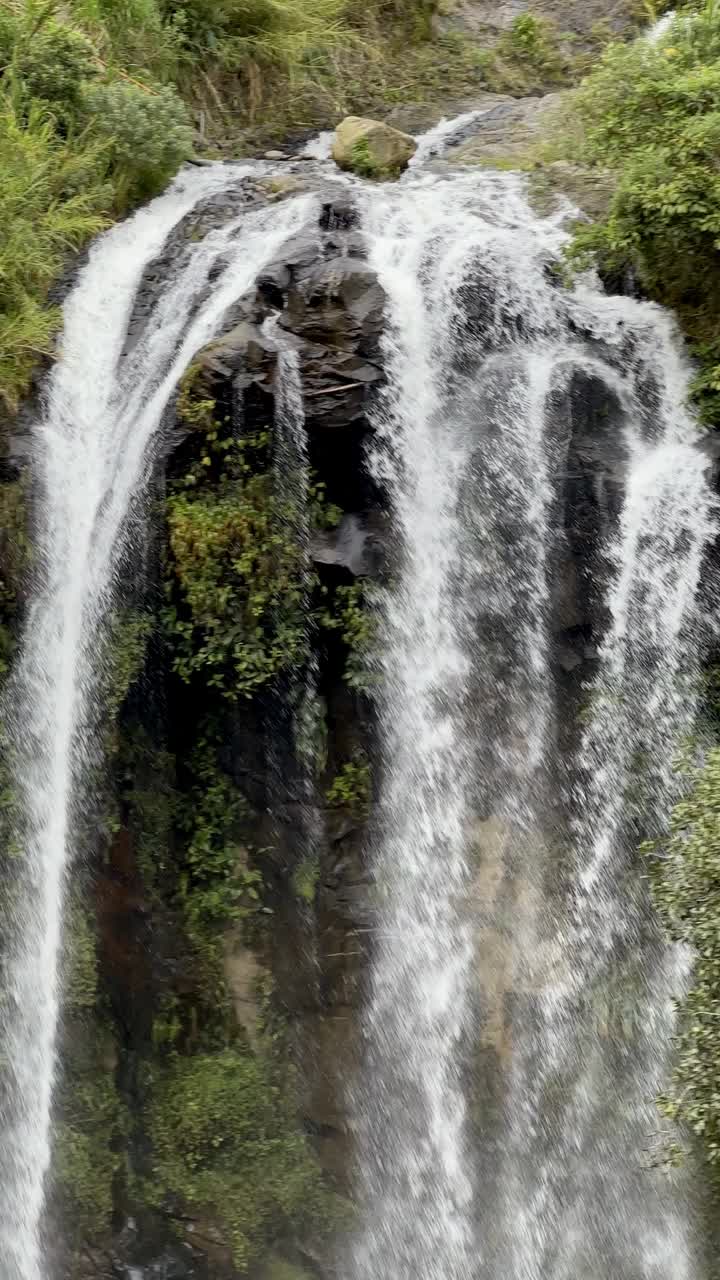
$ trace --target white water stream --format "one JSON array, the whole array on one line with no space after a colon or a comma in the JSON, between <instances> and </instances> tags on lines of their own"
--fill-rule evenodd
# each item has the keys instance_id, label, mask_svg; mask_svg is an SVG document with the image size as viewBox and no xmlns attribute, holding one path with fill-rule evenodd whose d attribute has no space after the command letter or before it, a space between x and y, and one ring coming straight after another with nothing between
<instances>
[{"instance_id":1,"label":"white water stream","mask_svg":"<svg viewBox=\"0 0 720 1280\"><path fill-rule=\"evenodd\" d=\"M376 936L362 1085L355 1093L363 1222L348 1269L361 1280L606 1280L689 1280L700 1275L686 1178L650 1168L658 1122L654 1098L667 1075L673 999L682 985L683 961L661 942L651 917L633 852L644 832L661 829L676 790L671 760L694 720L700 649L699 573L716 524L707 465L684 407L689 378L670 319L655 306L606 296L590 281L568 295L546 269L565 239L556 219L537 219L516 176L486 174L433 179L420 175L361 199L370 259L388 295L387 389L379 414L374 467L388 494L398 542L392 585L382 597L381 711L383 784L372 853L377 882ZM593 573L598 628L609 617L583 738L568 751L569 705L556 669L550 605L567 542L561 504L575 433L596 399L606 423L592 478L608 528L583 570ZM478 1039L496 1056L506 1091L492 1151L482 1095L470 1112ZM561 887L559 867L569 862L569 898Z\"/></svg>"},{"instance_id":2,"label":"white water stream","mask_svg":"<svg viewBox=\"0 0 720 1280\"><path fill-rule=\"evenodd\" d=\"M33 465L38 488L37 579L20 662L7 700L14 775L22 817L23 875L5 978L11 1008L3 1029L6 1079L3 1086L2 1179L3 1210L0 1214L0 1267L3 1280L44 1280L39 1237L45 1178L50 1158L50 1112L58 1012L58 965L65 879L72 863L77 803L83 775L97 748L90 735L100 629L111 603L114 577L151 458L151 447L167 402L194 353L214 334L229 306L249 289L265 262L308 218L313 198L299 197L281 208L241 213L229 226L189 245L181 268L163 293L137 347L122 357L133 302L143 273L182 216L204 198L236 183L246 170L219 166L182 177L169 193L98 241L66 306L62 354L49 384L46 413L35 431ZM211 290L204 294L212 268L219 269Z\"/></svg>"},{"instance_id":3,"label":"white water stream","mask_svg":"<svg viewBox=\"0 0 720 1280\"><path fill-rule=\"evenodd\" d=\"M360 1224L342 1262L343 1274L365 1280L700 1280L686 1180L643 1168L654 1094L666 1076L673 996L682 966L651 925L632 850L643 833L663 825L676 786L668 762L692 724L701 648L700 571L716 522L706 465L684 407L688 376L669 317L650 305L606 296L591 282L567 292L549 269L565 241L559 216L541 219L529 208L518 176L484 172L431 176L418 163L399 185L373 187L342 178L357 198L370 261L387 295L386 388L375 413L374 473L386 492L394 533L391 578L381 593L379 654L380 800L369 851L376 887L370 991L363 1021L365 1067L350 1096L357 1136ZM166 196L97 242L66 306L63 347L34 437L38 568L22 654L7 701L22 824L23 871L7 972L9 1001L4 1028L0 1236L1 1280L47 1280L40 1244L44 1178L48 1170L64 884L73 859L83 775L94 758L99 641L122 554L127 552L163 411L184 369L287 239L314 216L318 202L309 194L246 212L187 247L134 348L122 354L140 278L184 213L204 197L231 186L244 171L218 166L181 179ZM582 417L593 413L598 442L588 500L603 527L587 558L599 654L585 732L571 733L578 695L558 667L553 611L573 526L586 499L573 485L588 462L573 452ZM278 419L296 466L306 469L299 360L289 346L281 351ZM634 1015L631 1032L609 1036L596 1002L612 1003L617 973ZM494 1114L477 1082L480 1055L493 1061L504 1090ZM428 158L446 145L453 131L445 122L421 144Z\"/></svg>"}]
</instances>

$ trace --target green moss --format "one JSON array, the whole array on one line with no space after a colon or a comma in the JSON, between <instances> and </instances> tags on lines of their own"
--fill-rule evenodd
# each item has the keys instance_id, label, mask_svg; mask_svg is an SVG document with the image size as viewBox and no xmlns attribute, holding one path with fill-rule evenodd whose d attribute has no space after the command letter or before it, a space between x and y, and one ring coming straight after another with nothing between
<instances>
[{"instance_id":1,"label":"green moss","mask_svg":"<svg viewBox=\"0 0 720 1280\"><path fill-rule=\"evenodd\" d=\"M115 1046L111 1032L104 1024L98 1009L98 972L95 925L85 906L76 899L72 901L66 918L65 941L62 1039L61 1043L62 1071L56 1095L56 1120L53 1139L52 1204L54 1218L62 1222L63 1234L73 1248L101 1242L110 1234L114 1204L114 1181L123 1164L121 1150L127 1130L126 1115L114 1083Z\"/></svg>"},{"instance_id":2,"label":"green moss","mask_svg":"<svg viewBox=\"0 0 720 1280\"><path fill-rule=\"evenodd\" d=\"M641 41L629 46L611 45L594 71L574 96L565 143L566 157L601 170L614 170L618 178L609 210L595 224L578 228L572 253L576 264L598 259L608 275L619 277L631 267L649 297L676 309L701 365L694 392L702 417L710 425L720 424L720 342L718 338L718 303L720 280L716 248L720 225L720 182L716 161L720 135L720 11L714 0L708 0L676 21L657 45Z\"/></svg>"},{"instance_id":3,"label":"green moss","mask_svg":"<svg viewBox=\"0 0 720 1280\"><path fill-rule=\"evenodd\" d=\"M359 176L374 180L380 181L398 176L399 170L395 171L379 165L373 155L367 138L360 138L352 146L350 156L351 162L349 167Z\"/></svg>"},{"instance_id":4,"label":"green moss","mask_svg":"<svg viewBox=\"0 0 720 1280\"><path fill-rule=\"evenodd\" d=\"M66 1238L86 1244L101 1241L111 1230L113 1207L113 1181L123 1162L114 1145L124 1128L123 1114L113 1082L103 1077L102 1066L98 1063L93 1074L81 1081L68 1082L61 1092L61 1116L55 1127L53 1154L54 1189Z\"/></svg>"},{"instance_id":5,"label":"green moss","mask_svg":"<svg viewBox=\"0 0 720 1280\"><path fill-rule=\"evenodd\" d=\"M65 944L63 998L65 1007L74 1013L94 1009L97 1001L98 983L98 971L94 922L85 908L78 901L73 901L67 911L64 927Z\"/></svg>"},{"instance_id":6,"label":"green moss","mask_svg":"<svg viewBox=\"0 0 720 1280\"><path fill-rule=\"evenodd\" d=\"M215 424L216 401L208 387L206 369L200 361L194 361L188 368L180 381L176 406L179 421L195 430L211 431Z\"/></svg>"},{"instance_id":7,"label":"green moss","mask_svg":"<svg viewBox=\"0 0 720 1280\"><path fill-rule=\"evenodd\" d=\"M154 627L154 621L150 615L134 610L126 609L112 615L109 622L108 662L103 700L105 716L108 721L114 722L129 691L142 672L146 656L148 643Z\"/></svg>"},{"instance_id":8,"label":"green moss","mask_svg":"<svg viewBox=\"0 0 720 1280\"><path fill-rule=\"evenodd\" d=\"M149 1201L161 1208L166 1196L180 1197L188 1216L218 1224L231 1245L234 1263L242 1271L280 1240L292 1240L311 1233L316 1241L327 1235L339 1215L337 1201L324 1187L320 1170L300 1129L292 1100L293 1088L286 1074L279 1076L268 1063L242 1050L228 1048L216 1053L185 1058L175 1057L153 1075L153 1097L148 1116L148 1131L153 1145L152 1178L145 1190Z\"/></svg>"},{"instance_id":9,"label":"green moss","mask_svg":"<svg viewBox=\"0 0 720 1280\"><path fill-rule=\"evenodd\" d=\"M364 820L368 815L371 797L371 766L364 753L358 752L352 760L344 763L326 793L327 804L332 808L341 808L349 810L357 819Z\"/></svg>"},{"instance_id":10,"label":"green moss","mask_svg":"<svg viewBox=\"0 0 720 1280\"><path fill-rule=\"evenodd\" d=\"M672 937L692 948L695 958L691 990L682 1004L673 1087L661 1101L666 1114L695 1136L708 1164L715 1196L720 1195L720 1092L718 1088L718 1064L720 1060L720 827L720 748L714 747L703 766L689 771L687 795L674 809L669 840L644 846L651 867L654 896Z\"/></svg>"},{"instance_id":11,"label":"green moss","mask_svg":"<svg viewBox=\"0 0 720 1280\"><path fill-rule=\"evenodd\" d=\"M150 731L136 721L123 720L120 725L116 767L117 783L121 794L125 823L132 837L137 863L146 891L151 895L167 877L173 845L173 831L182 804L176 785L174 757L155 742Z\"/></svg>"},{"instance_id":12,"label":"green moss","mask_svg":"<svg viewBox=\"0 0 720 1280\"><path fill-rule=\"evenodd\" d=\"M318 611L318 623L326 629L339 632L347 649L347 656L344 675L347 684L362 693L371 694L374 684L373 660L377 624L364 581L359 581L349 586L338 587L330 596L326 593L324 606Z\"/></svg>"},{"instance_id":13,"label":"green moss","mask_svg":"<svg viewBox=\"0 0 720 1280\"><path fill-rule=\"evenodd\" d=\"M293 891L299 899L310 906L315 900L320 871L320 862L317 854L311 854L304 858L294 870L291 881Z\"/></svg>"}]
</instances>

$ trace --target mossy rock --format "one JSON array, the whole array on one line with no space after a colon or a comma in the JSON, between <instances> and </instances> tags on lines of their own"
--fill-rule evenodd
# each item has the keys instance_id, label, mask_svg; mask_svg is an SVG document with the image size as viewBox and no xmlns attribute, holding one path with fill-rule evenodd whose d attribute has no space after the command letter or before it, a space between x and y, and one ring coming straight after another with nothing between
<instances>
[{"instance_id":1,"label":"mossy rock","mask_svg":"<svg viewBox=\"0 0 720 1280\"><path fill-rule=\"evenodd\" d=\"M276 201L298 193L303 190L307 189L306 184L300 176L290 174L259 179L258 185L267 195L269 199Z\"/></svg>"},{"instance_id":2,"label":"mossy rock","mask_svg":"<svg viewBox=\"0 0 720 1280\"><path fill-rule=\"evenodd\" d=\"M378 180L396 179L406 167L417 149L417 144L414 138L381 122L352 116L342 121L336 129L332 152L333 158L340 168L353 172L362 177Z\"/></svg>"},{"instance_id":3,"label":"mossy rock","mask_svg":"<svg viewBox=\"0 0 720 1280\"><path fill-rule=\"evenodd\" d=\"M610 172L563 161L555 161L549 164L537 167L530 176L529 185L530 202L537 212L543 215L553 213L559 206L560 198L565 197L590 219L595 220L607 217L617 185L617 177Z\"/></svg>"},{"instance_id":4,"label":"mossy rock","mask_svg":"<svg viewBox=\"0 0 720 1280\"><path fill-rule=\"evenodd\" d=\"M258 1274L257 1280L311 1280L310 1273L303 1268L287 1260L276 1254L272 1254L266 1258Z\"/></svg>"}]
</instances>

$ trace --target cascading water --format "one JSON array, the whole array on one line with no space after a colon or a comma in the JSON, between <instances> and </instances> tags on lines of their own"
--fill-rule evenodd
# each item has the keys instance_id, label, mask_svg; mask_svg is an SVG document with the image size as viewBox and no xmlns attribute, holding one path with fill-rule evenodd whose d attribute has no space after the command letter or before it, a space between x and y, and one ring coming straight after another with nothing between
<instances>
[{"instance_id":1,"label":"cascading water","mask_svg":"<svg viewBox=\"0 0 720 1280\"><path fill-rule=\"evenodd\" d=\"M379 415L374 467L388 494L399 546L391 586L382 595L381 714L383 781L372 856L377 881L376 942L365 1030L365 1071L355 1095L363 1221L347 1270L361 1279L477 1277L508 1280L676 1279L699 1276L686 1177L648 1169L650 1137L658 1127L653 1098L666 1076L673 996L681 986L682 959L663 944L629 857L644 833L658 830L676 792L671 759L693 721L700 647L699 572L715 526L707 463L684 408L689 378L670 319L653 306L609 297L587 282L570 294L558 286L549 267L565 240L557 219L536 218L516 177L490 174L429 179L421 174L360 200L371 261L388 295L387 389ZM593 567L598 631L606 626L584 737L572 743L551 637L551 604L566 540L559 511L570 446L567 425L578 390L602 395L616 433L617 477ZM473 1042L487 1036L505 1067L502 1118L494 1143L468 1108ZM630 999L633 1028L608 1035L601 1008ZM651 762L642 798L627 795L642 758Z\"/></svg>"},{"instance_id":2,"label":"cascading water","mask_svg":"<svg viewBox=\"0 0 720 1280\"><path fill-rule=\"evenodd\" d=\"M454 129L445 122L423 140L419 158L400 185L376 187L338 178L357 202L369 260L386 293L385 390L375 410L371 467L386 496L395 537L389 582L378 593L378 707L381 744L380 797L369 852L376 885L363 1069L349 1096L356 1130L360 1227L348 1244L341 1271L358 1280L699 1280L687 1177L643 1170L655 1094L666 1074L673 999L683 967L654 924L631 852L643 834L660 829L676 787L669 762L693 722L701 647L700 573L716 520L705 461L683 406L688 380L671 322L654 306L605 296L592 282L566 291L552 268L565 239L560 216L541 219L529 209L519 177L494 173L427 174L422 163L449 143ZM235 184L244 170L217 166L180 180L166 196L98 242L66 306L64 342L34 443L39 512L37 581L21 658L7 701L24 857L7 957L0 1247L3 1280L45 1280L39 1240L54 1065L63 887L75 844L84 775L92 758L98 643L165 407L185 367L280 248L317 208L310 194L240 213L225 228L192 242L132 349L124 346L141 275L183 215L202 199ZM307 463L299 360L273 322L265 334L278 346L276 434L295 538L307 540ZM560 657L557 626L576 537L585 539L582 590L593 619L591 688L578 689ZM614 462L579 495L578 403L593 412ZM501 1085L492 1103L478 1082L480 1054L492 1058ZM631 1003L632 1026L615 1036L604 1027L622 999ZM304 153L330 178L326 139ZM582 692L589 699L582 733L573 726Z\"/></svg>"},{"instance_id":3,"label":"cascading water","mask_svg":"<svg viewBox=\"0 0 720 1280\"><path fill-rule=\"evenodd\" d=\"M7 944L5 981L10 1003L5 1023L1 1169L0 1258L3 1280L41 1280L43 1272L39 1234L44 1180L50 1159L49 1124L58 1011L58 964L65 879L72 857L83 775L95 749L90 730L100 628L111 601L114 575L150 459L153 438L178 379L197 350L212 337L230 305L244 294L280 245L305 222L314 199L300 196L279 210L249 210L225 227L188 246L182 267L159 301L135 349L122 356L132 307L144 268L158 255L170 231L199 201L236 183L247 170L218 166L179 180L169 193L98 241L66 306L62 353L49 384L46 414L36 429L34 465L39 488L38 575L21 657L7 704L14 779L22 821L23 873L18 887L13 933Z\"/></svg>"}]
</instances>

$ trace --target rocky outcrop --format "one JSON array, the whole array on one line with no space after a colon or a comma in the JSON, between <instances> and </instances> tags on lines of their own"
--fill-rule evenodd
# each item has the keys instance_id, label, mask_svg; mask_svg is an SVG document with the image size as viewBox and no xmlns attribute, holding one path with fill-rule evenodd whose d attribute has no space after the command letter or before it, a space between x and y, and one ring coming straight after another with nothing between
<instances>
[{"instance_id":1,"label":"rocky outcrop","mask_svg":"<svg viewBox=\"0 0 720 1280\"><path fill-rule=\"evenodd\" d=\"M312 567L310 655L245 698L230 697L196 674L183 681L164 621L148 649L145 669L125 701L116 776L120 828L97 881L102 989L118 1028L118 1083L128 1116L124 1156L134 1176L116 1192L114 1239L82 1277L235 1277L223 1223L178 1193L152 1200L153 1150L136 1118L163 1080L168 1060L233 1051L243 1063L271 1053L271 1074L297 1093L297 1150L310 1147L322 1170L324 1188L340 1198L347 1191L353 1155L346 1094L361 1052L359 1018L371 947L373 898L365 851L373 784L368 762L376 758L373 702L350 668L364 578L384 573L386 512L383 493L365 465L383 379L384 295L366 257L353 203L342 189L292 172L280 187L247 180L198 209L179 226L146 277L130 325L128 345L140 340L150 307L188 241L226 223L242 207L312 189L317 197L317 217L268 265L251 294L233 307L216 339L198 354L166 425L164 448L152 484L158 506L189 475L186 493L231 490L207 441L220 435L246 458L247 474L272 486L278 351L284 341L297 353L303 382L307 447L318 511L306 511ZM618 405L603 384L579 370L552 401L556 549L549 616L555 672L569 734L577 730L573 710L592 671L604 618L591 579L603 573L602 552L616 516L623 448ZM537 916L539 885L518 873L518 850L529 844L540 871L554 855L546 832L518 832L494 813L476 813L467 834L476 864L468 906L484 939L476 992L481 1032L474 1071L474 1122L488 1132L502 1103L502 1079L518 1008L534 998L530 976L507 967L507 935L520 921ZM209 943L187 928L188 832L203 801L198 775L214 806L204 813L194 857L232 861L233 908ZM252 1266L251 1280L332 1275L331 1246L293 1223ZM178 605L163 567L171 554L161 528L147 551L148 598L158 619ZM467 284L465 321L481 343L487 315L499 302L480 270ZM494 440L479 435L465 499L479 508L484 455ZM216 755L199 775L193 757L212 726ZM298 753L298 711L311 705L310 750ZM535 981L543 981L553 965L551 955L539 957ZM223 814L239 797L237 822L226 832Z\"/></svg>"},{"instance_id":2,"label":"rocky outcrop","mask_svg":"<svg viewBox=\"0 0 720 1280\"><path fill-rule=\"evenodd\" d=\"M499 4L491 0L456 0L437 17L436 24L440 31L463 29L477 35L496 36L509 29L517 18L530 12L534 17L550 20L560 31L589 35L596 25L606 25L613 33L620 33L637 23L639 6L632 0L577 0L502 0Z\"/></svg>"},{"instance_id":3,"label":"rocky outcrop","mask_svg":"<svg viewBox=\"0 0 720 1280\"><path fill-rule=\"evenodd\" d=\"M347 117L336 129L332 154L339 167L355 173L362 177L377 179L396 178L406 168L417 147L416 139L381 122L359 117Z\"/></svg>"}]
</instances>

